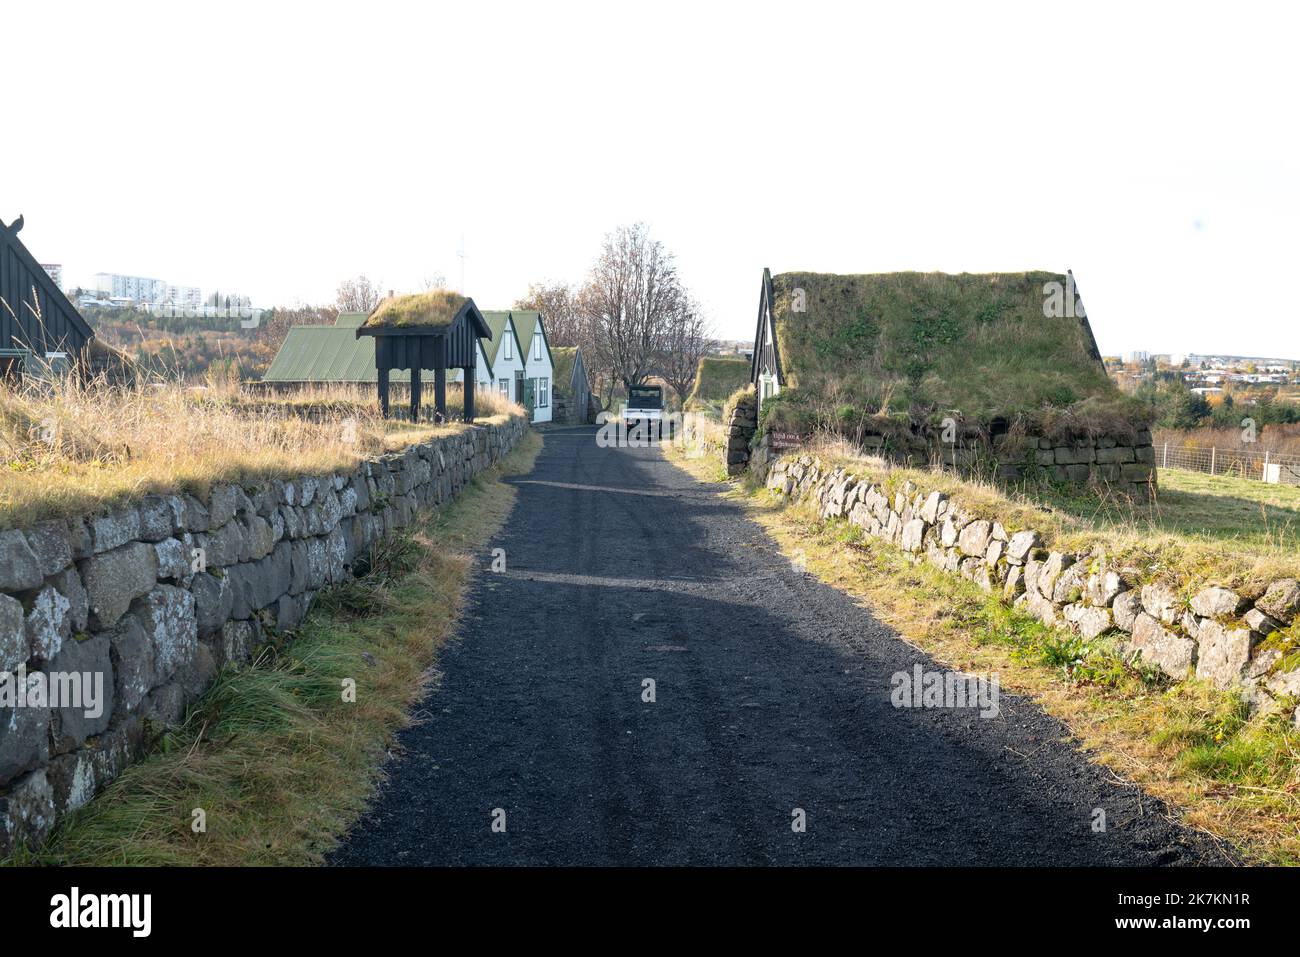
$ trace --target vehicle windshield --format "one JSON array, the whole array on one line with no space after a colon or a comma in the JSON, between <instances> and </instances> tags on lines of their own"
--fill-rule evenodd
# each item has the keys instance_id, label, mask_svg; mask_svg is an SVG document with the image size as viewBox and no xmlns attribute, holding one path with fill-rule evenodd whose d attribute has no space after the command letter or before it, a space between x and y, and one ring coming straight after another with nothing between
<instances>
[{"instance_id":1,"label":"vehicle windshield","mask_svg":"<svg viewBox=\"0 0 1300 957\"><path fill-rule=\"evenodd\" d=\"M638 408L658 409L662 407L662 389L657 386L632 386L629 391L629 405Z\"/></svg>"}]
</instances>

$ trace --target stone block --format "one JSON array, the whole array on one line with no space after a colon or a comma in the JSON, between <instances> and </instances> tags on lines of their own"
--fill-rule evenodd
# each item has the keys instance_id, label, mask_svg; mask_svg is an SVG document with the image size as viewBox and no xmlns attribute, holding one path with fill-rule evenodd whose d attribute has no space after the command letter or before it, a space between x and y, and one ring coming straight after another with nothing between
<instances>
[{"instance_id":1,"label":"stone block","mask_svg":"<svg viewBox=\"0 0 1300 957\"><path fill-rule=\"evenodd\" d=\"M1228 589L1216 586L1200 590L1190 601L1190 607L1195 614L1208 618L1219 618L1236 615L1245 605L1244 600L1236 593Z\"/></svg>"},{"instance_id":2,"label":"stone block","mask_svg":"<svg viewBox=\"0 0 1300 957\"><path fill-rule=\"evenodd\" d=\"M15 529L0 530L0 591L12 592L28 590L37 587L43 582L45 575L40 561L22 532Z\"/></svg>"},{"instance_id":3,"label":"stone block","mask_svg":"<svg viewBox=\"0 0 1300 957\"><path fill-rule=\"evenodd\" d=\"M51 576L67 568L72 563L72 555L68 524L61 520L52 520L38 523L24 532L27 543L35 556L42 575L46 577Z\"/></svg>"},{"instance_id":4,"label":"stone block","mask_svg":"<svg viewBox=\"0 0 1300 957\"><path fill-rule=\"evenodd\" d=\"M43 768L32 772L11 786L0 798L0 855L7 855L20 846L37 847L46 839L55 821L55 810L53 792Z\"/></svg>"},{"instance_id":5,"label":"stone block","mask_svg":"<svg viewBox=\"0 0 1300 957\"><path fill-rule=\"evenodd\" d=\"M1164 583L1150 583L1142 587L1141 592L1142 607L1147 614L1170 626L1179 621L1185 608L1183 600L1174 588Z\"/></svg>"},{"instance_id":6,"label":"stone block","mask_svg":"<svg viewBox=\"0 0 1300 957\"><path fill-rule=\"evenodd\" d=\"M82 745L86 739L107 729L113 713L115 685L110 655L111 639L109 634L101 633L82 641L69 641L50 666L51 682L60 682L60 701L64 706L52 709L50 737L55 753L64 753Z\"/></svg>"},{"instance_id":7,"label":"stone block","mask_svg":"<svg viewBox=\"0 0 1300 957\"><path fill-rule=\"evenodd\" d=\"M1272 618L1287 624L1291 623L1300 610L1300 582L1295 579L1283 579L1272 583L1264 594L1256 603L1256 607Z\"/></svg>"},{"instance_id":8,"label":"stone block","mask_svg":"<svg viewBox=\"0 0 1300 957\"><path fill-rule=\"evenodd\" d=\"M1186 679L1195 660L1196 644L1192 639L1179 636L1163 627L1157 618L1144 611L1136 617L1129 648L1138 652L1142 660L1157 667L1167 675L1178 680Z\"/></svg>"},{"instance_id":9,"label":"stone block","mask_svg":"<svg viewBox=\"0 0 1300 957\"><path fill-rule=\"evenodd\" d=\"M0 672L11 672L31 657L25 624L24 608L20 602L9 596L0 594Z\"/></svg>"},{"instance_id":10,"label":"stone block","mask_svg":"<svg viewBox=\"0 0 1300 957\"><path fill-rule=\"evenodd\" d=\"M958 537L958 546L964 555L983 558L987 551L992 529L991 521L979 520L970 523L963 528Z\"/></svg>"},{"instance_id":11,"label":"stone block","mask_svg":"<svg viewBox=\"0 0 1300 957\"><path fill-rule=\"evenodd\" d=\"M81 561L79 571L87 592L91 623L101 629L111 627L127 610L133 600L147 593L157 581L157 558L153 546L145 543L134 542Z\"/></svg>"},{"instance_id":12,"label":"stone block","mask_svg":"<svg viewBox=\"0 0 1300 957\"><path fill-rule=\"evenodd\" d=\"M73 632L82 632L87 629L89 617L89 604L87 594L78 571L73 566L49 578L49 583L69 602L68 617Z\"/></svg>"},{"instance_id":13,"label":"stone block","mask_svg":"<svg viewBox=\"0 0 1300 957\"><path fill-rule=\"evenodd\" d=\"M64 643L71 637L70 602L58 591L50 586L45 586L35 596L24 620L28 643L32 656L46 662L57 656Z\"/></svg>"},{"instance_id":14,"label":"stone block","mask_svg":"<svg viewBox=\"0 0 1300 957\"><path fill-rule=\"evenodd\" d=\"M1202 623L1198 634L1197 677L1211 682L1220 689L1225 689L1241 682L1258 636L1247 628L1228 629L1217 621L1208 619Z\"/></svg>"},{"instance_id":15,"label":"stone block","mask_svg":"<svg viewBox=\"0 0 1300 957\"><path fill-rule=\"evenodd\" d=\"M183 589L168 585L157 585L149 593L132 603L131 612L139 621L150 643L153 655L155 684L169 679L183 663L189 662L197 646L197 630L194 595Z\"/></svg>"},{"instance_id":16,"label":"stone block","mask_svg":"<svg viewBox=\"0 0 1300 957\"><path fill-rule=\"evenodd\" d=\"M139 619L134 616L126 616L107 635L110 645L110 659L113 665L115 700L118 706L128 712L134 712L155 684L154 658L153 647L149 637Z\"/></svg>"}]
</instances>

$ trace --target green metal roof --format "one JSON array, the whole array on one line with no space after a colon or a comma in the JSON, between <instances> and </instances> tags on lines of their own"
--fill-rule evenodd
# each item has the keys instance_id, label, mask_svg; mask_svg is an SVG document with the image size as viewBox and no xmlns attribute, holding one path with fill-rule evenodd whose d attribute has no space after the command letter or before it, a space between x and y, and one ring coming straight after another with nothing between
<instances>
[{"instance_id":1,"label":"green metal roof","mask_svg":"<svg viewBox=\"0 0 1300 957\"><path fill-rule=\"evenodd\" d=\"M500 352L504 339L503 335L507 319L513 313L509 310L503 311L483 311L482 314L492 334L493 349L491 356L494 362ZM516 355L524 356L522 342L519 337L516 324L514 336L516 347Z\"/></svg>"},{"instance_id":2,"label":"green metal roof","mask_svg":"<svg viewBox=\"0 0 1300 957\"><path fill-rule=\"evenodd\" d=\"M343 312L338 315L334 326L354 329L360 327L365 321L368 314L364 312Z\"/></svg>"},{"instance_id":3,"label":"green metal roof","mask_svg":"<svg viewBox=\"0 0 1300 957\"><path fill-rule=\"evenodd\" d=\"M264 381L284 382L355 383L377 383L374 340L367 338L356 338L355 326L342 325L343 317L357 314L342 314L339 326L297 325L290 328L283 343L263 377ZM390 373L390 383L409 383L409 370L395 370ZM480 338L479 349L491 374L492 365Z\"/></svg>"},{"instance_id":4,"label":"green metal roof","mask_svg":"<svg viewBox=\"0 0 1300 957\"><path fill-rule=\"evenodd\" d=\"M525 363L531 360L531 349L534 331L540 325L543 332L543 341L554 366L554 359L540 312L533 310L523 310L516 309L500 311L483 311L483 315L493 333L493 340L496 345L494 357L499 351L507 316L512 317L516 342L519 352Z\"/></svg>"}]
</instances>

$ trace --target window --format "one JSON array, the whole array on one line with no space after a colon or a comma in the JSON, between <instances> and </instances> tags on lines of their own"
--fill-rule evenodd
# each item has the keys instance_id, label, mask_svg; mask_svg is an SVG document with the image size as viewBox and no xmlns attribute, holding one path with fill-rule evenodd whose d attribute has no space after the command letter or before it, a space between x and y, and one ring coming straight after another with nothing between
<instances>
[{"instance_id":1,"label":"window","mask_svg":"<svg viewBox=\"0 0 1300 957\"><path fill-rule=\"evenodd\" d=\"M513 336L510 329L507 327L504 333L503 350L503 357L508 360L513 358L512 349Z\"/></svg>"},{"instance_id":2,"label":"window","mask_svg":"<svg viewBox=\"0 0 1300 957\"><path fill-rule=\"evenodd\" d=\"M536 330L534 335L533 352L533 358L536 360L540 360L542 356L542 335L540 330Z\"/></svg>"},{"instance_id":3,"label":"window","mask_svg":"<svg viewBox=\"0 0 1300 957\"><path fill-rule=\"evenodd\" d=\"M537 389L537 407L542 408L549 406L549 379L545 378L539 378Z\"/></svg>"},{"instance_id":4,"label":"window","mask_svg":"<svg viewBox=\"0 0 1300 957\"><path fill-rule=\"evenodd\" d=\"M510 394L509 385L510 381L508 378L501 378L499 381L499 392L509 400Z\"/></svg>"}]
</instances>

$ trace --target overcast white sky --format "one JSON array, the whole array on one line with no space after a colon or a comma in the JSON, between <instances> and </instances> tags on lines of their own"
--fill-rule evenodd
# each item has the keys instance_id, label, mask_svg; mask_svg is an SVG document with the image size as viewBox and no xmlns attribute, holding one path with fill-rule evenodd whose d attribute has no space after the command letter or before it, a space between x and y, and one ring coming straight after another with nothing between
<instances>
[{"instance_id":1,"label":"overcast white sky","mask_svg":"<svg viewBox=\"0 0 1300 957\"><path fill-rule=\"evenodd\" d=\"M762 267L840 272L1073 269L1102 349L1300 356L1300 241L1297 16L1280 5L996 4L454 3L152 4L9 4L3 13L7 82L33 109L10 115L0 159L0 219L27 216L23 238L39 260L64 262L69 281L112 270L253 295L258 304L331 301L339 280L362 272L400 291L437 272L459 286L461 236L466 237L466 290L484 308L508 306L533 279L581 279L609 228L642 219L671 250L721 336L751 338Z\"/></svg>"}]
</instances>

